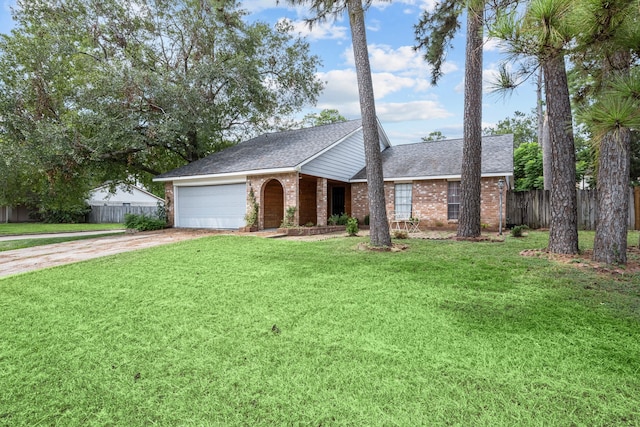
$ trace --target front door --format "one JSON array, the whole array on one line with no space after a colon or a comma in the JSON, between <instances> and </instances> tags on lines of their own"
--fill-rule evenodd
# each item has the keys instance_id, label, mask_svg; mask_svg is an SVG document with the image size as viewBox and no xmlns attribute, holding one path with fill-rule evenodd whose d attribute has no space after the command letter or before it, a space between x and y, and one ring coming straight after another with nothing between
<instances>
[{"instance_id":1,"label":"front door","mask_svg":"<svg viewBox=\"0 0 640 427\"><path fill-rule=\"evenodd\" d=\"M331 215L340 215L346 213L345 202L345 187L332 187L331 206Z\"/></svg>"}]
</instances>

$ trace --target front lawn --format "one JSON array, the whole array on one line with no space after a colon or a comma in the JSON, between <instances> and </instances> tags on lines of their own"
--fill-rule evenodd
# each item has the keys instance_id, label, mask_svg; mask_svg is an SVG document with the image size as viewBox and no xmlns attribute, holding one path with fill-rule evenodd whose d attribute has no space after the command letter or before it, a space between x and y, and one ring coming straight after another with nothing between
<instances>
[{"instance_id":1,"label":"front lawn","mask_svg":"<svg viewBox=\"0 0 640 427\"><path fill-rule=\"evenodd\" d=\"M534 426L543 425L640 425L640 274L603 275L591 268L518 255L522 250L546 247L547 234L532 231L523 239L506 238L506 243L407 240L410 249L399 253L381 253L355 249L365 238L346 238L307 242L228 236L216 236L0 279L0 425L127 425L251 425L345 425L362 426L395 425Z\"/></svg>"},{"instance_id":2,"label":"front lawn","mask_svg":"<svg viewBox=\"0 0 640 427\"><path fill-rule=\"evenodd\" d=\"M124 229L124 224L91 224L87 223L73 224L59 224L37 223L0 223L0 236L30 234L42 234L68 232L91 231L96 231L120 229Z\"/></svg>"}]
</instances>

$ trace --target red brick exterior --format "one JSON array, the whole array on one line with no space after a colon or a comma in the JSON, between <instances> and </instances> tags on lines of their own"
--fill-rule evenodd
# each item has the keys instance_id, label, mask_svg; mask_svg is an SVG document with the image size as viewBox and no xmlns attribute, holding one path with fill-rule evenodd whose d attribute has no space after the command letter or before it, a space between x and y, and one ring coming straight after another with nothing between
<instances>
[{"instance_id":1,"label":"red brick exterior","mask_svg":"<svg viewBox=\"0 0 640 427\"><path fill-rule=\"evenodd\" d=\"M457 222L447 220L448 204L447 198L448 180L418 180L412 183L412 216L419 218L421 227L428 228L434 228L446 226L453 227ZM253 187L256 202L260 205L259 228L264 228L264 205L263 201L265 184L274 178L282 185L284 194L284 213L291 206L299 207L299 173L294 173L268 175L249 176L247 180L247 209L251 209L248 200L249 188ZM497 229L499 221L499 191L497 183L500 177L482 178L481 209L481 223L492 229ZM357 218L362 225L365 217L369 213L369 208L366 183L352 183L351 188L351 210L350 215ZM327 225L328 210L328 183L326 179L317 178L316 197L317 225L322 226ZM169 227L174 225L174 191L173 182L165 182L165 204ZM394 210L395 188L395 182L385 182L385 196L387 213L389 217ZM503 227L506 221L505 191L503 195ZM294 225L299 225L299 210L295 211Z\"/></svg>"},{"instance_id":2,"label":"red brick exterior","mask_svg":"<svg viewBox=\"0 0 640 427\"><path fill-rule=\"evenodd\" d=\"M456 222L447 220L448 210L448 180L430 180L414 181L412 188L412 216L419 218L421 227L430 227L455 226ZM481 187L481 222L492 229L497 229L499 222L499 191L497 183L500 177L482 178ZM352 216L356 217L361 223L369 212L366 183L354 183L351 188L352 200ZM395 199L395 182L385 182L385 197L387 213L389 217L394 211ZM503 196L503 227L506 221L505 192Z\"/></svg>"},{"instance_id":3,"label":"red brick exterior","mask_svg":"<svg viewBox=\"0 0 640 427\"><path fill-rule=\"evenodd\" d=\"M327 179L322 178L318 178L317 181L316 197L317 215L317 220L316 225L321 226L327 226L328 210L328 190Z\"/></svg>"},{"instance_id":4,"label":"red brick exterior","mask_svg":"<svg viewBox=\"0 0 640 427\"><path fill-rule=\"evenodd\" d=\"M285 214L288 208L292 206L298 207L298 173L289 173L285 174L261 175L247 176L247 195L249 192L249 187L253 187L256 200L260 207L259 222L259 228L264 229L264 188L266 183L273 179L279 181L283 188L284 194L284 210ZM298 224L299 213L297 210L295 214L294 224ZM247 207L249 210L249 203Z\"/></svg>"}]
</instances>

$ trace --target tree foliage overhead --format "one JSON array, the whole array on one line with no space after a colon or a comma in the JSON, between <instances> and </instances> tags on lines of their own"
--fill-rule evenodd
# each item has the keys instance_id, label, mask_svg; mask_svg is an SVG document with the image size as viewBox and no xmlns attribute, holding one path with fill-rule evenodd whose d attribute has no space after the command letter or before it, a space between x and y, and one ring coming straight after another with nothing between
<instances>
[{"instance_id":1,"label":"tree foliage overhead","mask_svg":"<svg viewBox=\"0 0 640 427\"><path fill-rule=\"evenodd\" d=\"M196 160L256 133L273 128L306 105L314 104L323 84L314 76L320 60L310 53L307 42L291 36L289 23L282 23L273 28L261 22L248 24L243 18L245 14L233 0L18 0L14 16L17 28L0 40L0 121L5 134L1 142L11 159L54 181L60 175L69 178L89 174L97 181L135 176L147 177Z\"/></svg>"},{"instance_id":2,"label":"tree foliage overhead","mask_svg":"<svg viewBox=\"0 0 640 427\"><path fill-rule=\"evenodd\" d=\"M484 134L491 135L514 134L514 149L525 143L538 142L537 119L536 112L528 114L519 111L515 111L513 117L508 117L497 122L496 126L491 126L484 128Z\"/></svg>"},{"instance_id":3,"label":"tree foliage overhead","mask_svg":"<svg viewBox=\"0 0 640 427\"><path fill-rule=\"evenodd\" d=\"M337 109L324 109L319 113L312 113L305 115L302 121L302 124L308 126L317 126L348 121L345 117L341 115Z\"/></svg>"}]
</instances>

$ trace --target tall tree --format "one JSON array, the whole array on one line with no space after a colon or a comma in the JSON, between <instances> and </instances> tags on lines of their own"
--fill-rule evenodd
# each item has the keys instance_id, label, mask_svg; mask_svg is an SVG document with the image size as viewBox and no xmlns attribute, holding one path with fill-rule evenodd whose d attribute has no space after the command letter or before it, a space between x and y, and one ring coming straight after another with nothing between
<instances>
[{"instance_id":1,"label":"tall tree","mask_svg":"<svg viewBox=\"0 0 640 427\"><path fill-rule=\"evenodd\" d=\"M635 62L633 53L640 54L640 30L637 23L639 16L638 2L631 0L583 0L577 9L575 18L580 24L581 31L578 35L576 60L590 64L589 75L594 83L592 87L596 102L588 106L583 116L591 127L597 153L597 221L593 257L595 261L609 263L627 263L627 234L631 154L631 129L640 127L640 74L631 70Z\"/></svg>"},{"instance_id":2,"label":"tall tree","mask_svg":"<svg viewBox=\"0 0 640 427\"><path fill-rule=\"evenodd\" d=\"M577 198L575 184L576 173L574 140L572 128L572 115L564 56L568 45L574 34L568 19L572 5L571 0L531 0L522 14L517 10L503 13L493 27L492 34L508 42L511 52L517 56L522 55L534 57L542 67L545 89L551 150L551 219L548 251L563 254L574 254L578 252L577 211Z\"/></svg>"},{"instance_id":3,"label":"tall tree","mask_svg":"<svg viewBox=\"0 0 640 427\"><path fill-rule=\"evenodd\" d=\"M311 26L315 21L337 16L346 10L348 15L350 24L356 70L363 127L364 146L370 215L370 240L372 246L391 246L391 240L385 202L380 140L370 65L368 51L364 11L370 4L370 0L366 2L364 8L361 0L288 0L293 4L301 4L310 3L317 16L308 21Z\"/></svg>"},{"instance_id":4,"label":"tall tree","mask_svg":"<svg viewBox=\"0 0 640 427\"><path fill-rule=\"evenodd\" d=\"M0 40L0 120L7 131L5 143L27 163L41 164L40 169L52 177L89 173L96 180L125 178L132 175L148 181L153 175L198 159L256 133L275 127L274 118L290 116L306 105L313 104L323 85L314 75L320 59L310 54L308 43L291 35L291 26L283 22L274 28L264 23L246 23L243 12L233 0L160 0L136 2L121 0L19 0L15 13L16 29Z\"/></svg>"},{"instance_id":5,"label":"tall tree","mask_svg":"<svg viewBox=\"0 0 640 427\"><path fill-rule=\"evenodd\" d=\"M465 59L465 85L463 147L460 214L457 235L463 237L475 237L481 234L480 209L481 173L482 99L482 80L483 34L485 0L468 0L464 2L446 0L437 4L433 12L424 11L419 23L414 27L417 44L415 48L425 50L424 59L432 66L431 79L432 84L436 84L442 75L442 65L446 56L446 51L460 26L459 17L466 6L467 13L467 33Z\"/></svg>"},{"instance_id":6,"label":"tall tree","mask_svg":"<svg viewBox=\"0 0 640 427\"><path fill-rule=\"evenodd\" d=\"M482 126L483 52L484 0L468 0L467 13L467 34L465 58L464 120L463 139L463 152L462 163L460 213L457 232L459 237L478 237L481 233L481 182Z\"/></svg>"}]
</instances>

